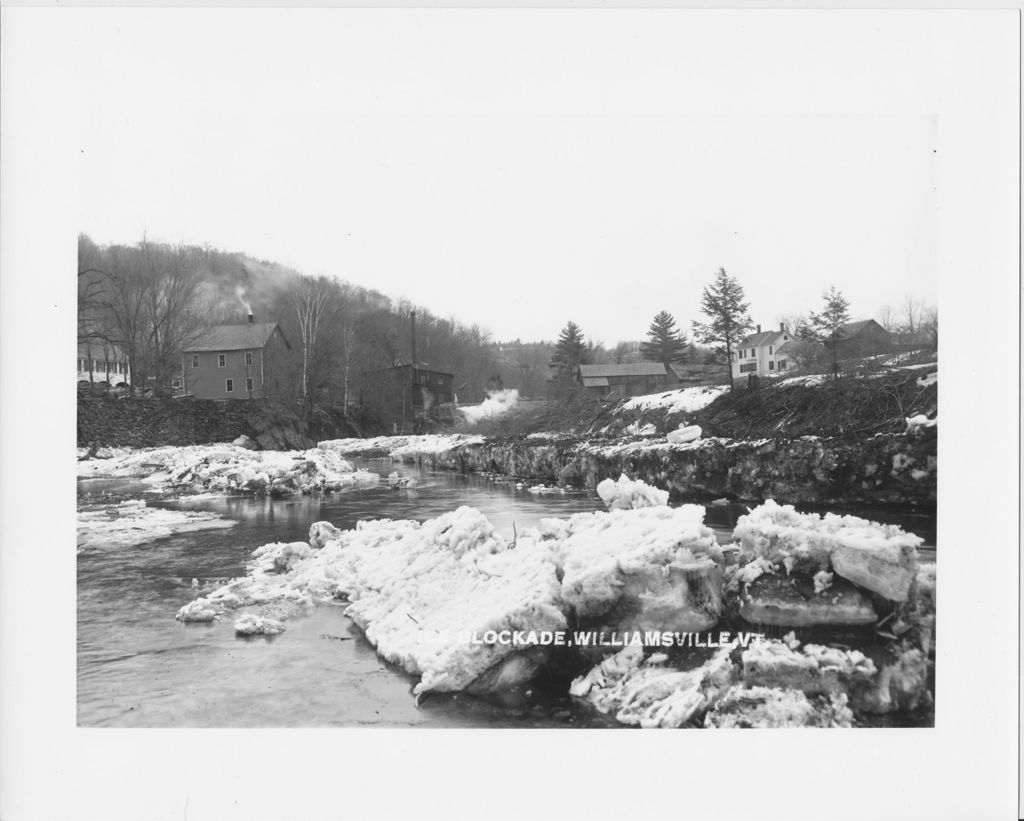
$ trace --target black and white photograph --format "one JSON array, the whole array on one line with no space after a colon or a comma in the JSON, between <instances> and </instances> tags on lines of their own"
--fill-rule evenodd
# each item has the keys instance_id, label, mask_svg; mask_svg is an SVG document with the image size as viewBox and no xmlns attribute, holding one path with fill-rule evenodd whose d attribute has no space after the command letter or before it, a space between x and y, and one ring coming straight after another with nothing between
<instances>
[{"instance_id":1,"label":"black and white photograph","mask_svg":"<svg viewBox=\"0 0 1024 821\"><path fill-rule=\"evenodd\" d=\"M459 741L458 759L528 760L544 791L564 792L542 750L564 749L594 790L618 759L650 755L658 780L676 755L719 760L723 778L804 781L778 740L806 755L816 801L855 800L829 817L992 817L1016 801L1007 744L1016 747L1015 704L1019 554L1019 15L1015 12L438 8L102 8L6 13L5 67L38 68L34 83L6 82L4 128L39 116L41 142L8 130L4 179L36 204L5 215L4 289L23 278L32 295L4 312L4 396L39 434L3 422L4 441L34 465L18 479L43 544L30 561L11 497L4 591L31 578L33 604L66 639L7 644L59 669L59 725L79 757L96 744L121 772L226 759L252 779L273 781L340 746L352 771L405 772ZM173 798L127 801L107 817L313 817L311 790L289 803L282 786L266 804L197 787ZM506 776L473 784L476 817L538 815L656 817L655 798L532 805L522 796L488 810L479 791L514 789ZM356 797L359 813L463 817L470 807L443 811L411 786L445 770L426 762L390 809ZM812 815L815 806L766 796L762 809L724 810L710 788L691 807L697 817ZM924 784L951 780L946 768L985 769L999 783L952 803ZM900 798L898 760L920 775L914 807ZM84 795L85 817L103 817L102 776ZM5 698L36 676L6 663ZM974 763L922 758L986 746ZM43 265L20 266L34 245L50 245ZM9 817L37 817L27 795ZM40 337L44 360L21 363ZM62 471L49 485L39 461ZM458 806L459 788L438 791Z\"/></svg>"}]
</instances>

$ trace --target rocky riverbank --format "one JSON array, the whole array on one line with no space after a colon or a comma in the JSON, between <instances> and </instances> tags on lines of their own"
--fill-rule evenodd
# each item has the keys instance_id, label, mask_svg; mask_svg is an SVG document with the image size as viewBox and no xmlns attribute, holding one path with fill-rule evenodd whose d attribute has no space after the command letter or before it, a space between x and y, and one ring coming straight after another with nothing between
<instances>
[{"instance_id":1,"label":"rocky riverbank","mask_svg":"<svg viewBox=\"0 0 1024 821\"><path fill-rule=\"evenodd\" d=\"M759 502L767 497L785 503L897 505L929 509L935 507L937 484L937 427L933 424L908 424L904 433L877 434L868 438L806 436L745 441L711 438L676 445L664 437L625 437L616 439L536 434L518 439L486 439L466 436L381 438L374 440L333 440L320 443L320 448L335 449L348 456L388 454L397 461L417 463L436 469L497 473L527 481L567 487L594 488L604 479L617 477L623 473L668 491L674 501L705 501L718 498Z\"/></svg>"}]
</instances>

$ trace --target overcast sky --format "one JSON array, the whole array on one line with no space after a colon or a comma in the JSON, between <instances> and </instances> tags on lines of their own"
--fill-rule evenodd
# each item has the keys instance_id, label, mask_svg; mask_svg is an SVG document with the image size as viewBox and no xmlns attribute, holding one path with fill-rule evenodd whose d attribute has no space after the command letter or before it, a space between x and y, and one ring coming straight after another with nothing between
<instances>
[{"instance_id":1,"label":"overcast sky","mask_svg":"<svg viewBox=\"0 0 1024 821\"><path fill-rule=\"evenodd\" d=\"M847 295L853 318L877 317L880 306L912 296L935 304L936 185L941 173L941 126L935 114L944 76L931 18L910 13L465 11L220 10L94 13L75 35L73 66L79 108L69 126L78 135L80 228L101 244L151 239L204 244L278 261L310 274L329 274L422 304L437 314L484 325L499 339L552 339L569 318L604 343L643 337L654 313L668 309L685 328L697 317L701 289L722 266L745 286L754 322L770 326L782 316L820 307L822 290L833 284Z\"/></svg>"}]
</instances>

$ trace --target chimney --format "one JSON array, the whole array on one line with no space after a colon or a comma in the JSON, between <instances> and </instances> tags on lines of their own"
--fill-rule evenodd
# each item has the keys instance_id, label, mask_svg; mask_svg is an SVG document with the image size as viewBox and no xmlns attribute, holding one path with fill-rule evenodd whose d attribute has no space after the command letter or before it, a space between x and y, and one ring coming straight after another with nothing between
<instances>
[{"instance_id":1,"label":"chimney","mask_svg":"<svg viewBox=\"0 0 1024 821\"><path fill-rule=\"evenodd\" d=\"M784 322L780 322L780 332L784 332L786 331L786 327Z\"/></svg>"},{"instance_id":2,"label":"chimney","mask_svg":"<svg viewBox=\"0 0 1024 821\"><path fill-rule=\"evenodd\" d=\"M254 317L252 313L248 313L248 320L249 324L254 324Z\"/></svg>"},{"instance_id":3,"label":"chimney","mask_svg":"<svg viewBox=\"0 0 1024 821\"><path fill-rule=\"evenodd\" d=\"M417 359L416 346L416 312L412 310L410 315L411 319L411 348L412 364L415 368Z\"/></svg>"},{"instance_id":4,"label":"chimney","mask_svg":"<svg viewBox=\"0 0 1024 821\"><path fill-rule=\"evenodd\" d=\"M756 327L756 331L757 333L761 333L761 326L759 323Z\"/></svg>"}]
</instances>

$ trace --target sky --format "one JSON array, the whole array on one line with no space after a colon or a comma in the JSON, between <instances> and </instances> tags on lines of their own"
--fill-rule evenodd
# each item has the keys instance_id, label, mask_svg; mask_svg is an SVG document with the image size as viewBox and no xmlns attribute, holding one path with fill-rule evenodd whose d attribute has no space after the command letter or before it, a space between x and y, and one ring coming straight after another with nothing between
<instances>
[{"instance_id":1,"label":"sky","mask_svg":"<svg viewBox=\"0 0 1024 821\"><path fill-rule=\"evenodd\" d=\"M281 262L309 274L331 275L421 304L436 314L482 325L498 339L553 339L569 319L604 344L643 337L655 312L668 309L683 328L699 318L700 293L721 266L745 286L752 320L767 327L787 316L821 308L823 291L833 285L848 297L852 319L878 317L882 305L899 306L908 295L936 305L936 190L941 178L943 59L929 20L909 13L535 11L485 10L177 10L91 15L73 36L74 68L79 228L101 244L155 240L201 244Z\"/></svg>"}]
</instances>

